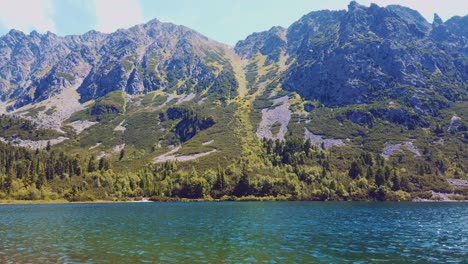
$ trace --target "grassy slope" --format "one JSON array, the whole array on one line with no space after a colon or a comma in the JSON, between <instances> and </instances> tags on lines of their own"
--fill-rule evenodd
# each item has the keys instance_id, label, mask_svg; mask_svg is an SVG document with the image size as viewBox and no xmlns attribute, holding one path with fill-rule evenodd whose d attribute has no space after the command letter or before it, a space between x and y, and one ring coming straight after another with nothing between
<instances>
[{"instance_id":1,"label":"grassy slope","mask_svg":"<svg viewBox=\"0 0 468 264\"><path fill-rule=\"evenodd\" d=\"M382 120L376 120L372 128L339 119L347 110L359 108L364 110L370 107L383 107L383 105L363 105L340 108L331 108L321 107L314 102L317 107L309 113L303 111L304 101L295 94L282 91L278 81L279 76L288 66L286 56L282 55L279 62L265 65L265 57L259 54L248 61L243 61L226 50L224 63L229 60L238 83L238 96L224 105L209 96L209 88L190 101L176 106L191 109L202 116L211 116L217 122L211 128L201 131L189 141L182 143L182 147L177 154L186 155L208 151L214 148L219 151L194 161L181 164L182 168L189 168L195 165L198 170L204 170L230 164L240 157L251 162L256 162L263 151L255 133L261 118L261 110L272 106L270 95L274 92L276 97L288 94L291 99L290 108L294 113L288 127L287 137L303 138L304 126L314 133L329 138L352 139L345 150L352 153L361 150L370 151L378 155L387 143L399 143L411 140L422 152L425 148L436 157L446 161L448 165L447 176L453 176L454 167L468 159L466 148L467 141L462 133L452 134L446 132L451 117L455 114L468 121L468 102L453 103L450 107L442 110L439 116L428 118L431 127L409 130L402 126ZM157 156L170 151L170 145L179 144L172 131L177 122L169 120L160 121L159 116L169 108L175 106L177 99L168 102L168 95L159 90L129 99L124 92L114 92L95 102L88 109L75 113L66 123L77 120L99 121L98 124L86 130L81 135L74 135L70 128L65 132L70 139L58 147L73 155L77 154L84 156L92 154L97 156L104 152L113 163L116 171L136 170L151 162ZM98 115L92 113L95 104L116 109L117 113ZM125 157L119 161L119 153L113 151L114 147L125 143ZM409 165L423 158L415 158L409 154L403 161ZM444 128L444 133L436 134L433 131L438 123ZM126 131L113 130L123 122ZM444 144L432 143L443 138ZM203 98L207 98L202 105L197 103ZM212 144L206 145L202 144L212 140ZM216 67L223 67L219 62Z\"/></svg>"}]
</instances>

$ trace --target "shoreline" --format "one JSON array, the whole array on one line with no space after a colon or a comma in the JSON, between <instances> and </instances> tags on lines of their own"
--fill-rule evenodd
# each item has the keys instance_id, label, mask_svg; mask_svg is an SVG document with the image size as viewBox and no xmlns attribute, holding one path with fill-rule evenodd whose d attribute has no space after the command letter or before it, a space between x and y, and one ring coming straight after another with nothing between
<instances>
[{"instance_id":1,"label":"shoreline","mask_svg":"<svg viewBox=\"0 0 468 264\"><path fill-rule=\"evenodd\" d=\"M388 202L409 203L456 203L460 202L463 203L468 202L468 200L435 200L425 199L401 201L385 200L387 201L367 200L327 200L323 201L313 200L305 200L263 199L245 199L231 200L209 199L174 199L172 200L106 200L84 201L53 200L0 200L0 206L5 205L48 205L71 204L104 204L127 203L186 203L209 202L344 202L342 203L351 202L363 202L384 203Z\"/></svg>"},{"instance_id":2,"label":"shoreline","mask_svg":"<svg viewBox=\"0 0 468 264\"><path fill-rule=\"evenodd\" d=\"M0 200L0 206L3 205L35 205L52 204L50 205L57 204L88 204L107 203L121 203L140 202L138 201L120 201L106 200L84 201L71 201L65 200L59 199L61 200Z\"/></svg>"}]
</instances>

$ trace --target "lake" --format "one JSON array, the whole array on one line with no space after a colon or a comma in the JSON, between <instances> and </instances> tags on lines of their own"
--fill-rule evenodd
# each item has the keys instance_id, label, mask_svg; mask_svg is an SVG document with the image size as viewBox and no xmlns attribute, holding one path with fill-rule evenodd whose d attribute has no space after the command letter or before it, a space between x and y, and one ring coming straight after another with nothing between
<instances>
[{"instance_id":1,"label":"lake","mask_svg":"<svg viewBox=\"0 0 468 264\"><path fill-rule=\"evenodd\" d=\"M0 205L0 263L58 263L239 263L373 263L377 262L398 263L468 263L468 203L394 203L354 202L200 202L196 203L123 203L97 204L17 205Z\"/></svg>"}]
</instances>

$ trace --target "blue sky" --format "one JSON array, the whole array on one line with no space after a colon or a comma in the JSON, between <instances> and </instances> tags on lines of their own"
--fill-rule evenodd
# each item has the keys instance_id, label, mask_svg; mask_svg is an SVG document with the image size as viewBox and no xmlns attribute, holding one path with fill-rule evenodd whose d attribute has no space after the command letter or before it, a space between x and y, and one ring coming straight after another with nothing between
<instances>
[{"instance_id":1,"label":"blue sky","mask_svg":"<svg viewBox=\"0 0 468 264\"><path fill-rule=\"evenodd\" d=\"M277 25L286 27L304 15L312 11L324 9L346 9L350 0L181 0L0 0L0 36L6 33L13 28L18 29L28 33L33 30L41 32L51 31L59 35L82 34L92 29L104 32L112 32L119 28L125 28L157 18L162 21L188 26L213 39L232 45L244 38L251 33L265 30ZM467 15L468 7L466 0L372 0L379 5L398 4L407 6L417 10L431 22L435 11L445 20L455 15ZM359 4L369 5L371 0L359 0Z\"/></svg>"}]
</instances>

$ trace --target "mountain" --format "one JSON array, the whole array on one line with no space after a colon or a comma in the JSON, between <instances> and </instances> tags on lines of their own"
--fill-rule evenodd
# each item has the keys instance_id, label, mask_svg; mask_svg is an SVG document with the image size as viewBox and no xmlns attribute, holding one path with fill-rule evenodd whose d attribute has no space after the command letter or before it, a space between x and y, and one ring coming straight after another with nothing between
<instances>
[{"instance_id":1,"label":"mountain","mask_svg":"<svg viewBox=\"0 0 468 264\"><path fill-rule=\"evenodd\" d=\"M334 106L375 102L387 98L393 99L410 98L420 91L432 91L451 101L466 99L466 83L468 76L466 69L467 35L459 29L466 25L466 18L453 18L442 24L437 14L432 26L416 11L400 6L390 6L383 8L373 4L368 8L352 2L346 11L319 11L308 14L290 26L282 39L278 37L274 40L272 30L252 35L237 44L235 50L244 57L249 57L252 53L259 52L269 58L276 58L280 49L285 49L288 55L295 60L281 80L284 90L297 92L306 99L319 101L327 105ZM429 95L421 99L430 99Z\"/></svg>"},{"instance_id":2,"label":"mountain","mask_svg":"<svg viewBox=\"0 0 468 264\"><path fill-rule=\"evenodd\" d=\"M286 28L274 26L269 30L252 34L232 47L214 41L188 28L155 20L109 34L92 31L80 36L58 36L52 33L41 34L34 32L28 35L14 29L0 39L0 140L15 147L25 147L37 151L37 158L24 150L14 157L9 157L10 146L3 146L6 160L16 161L0 170L0 184L13 175L15 169L25 188L23 192L47 187L58 196L73 200L89 197L118 198L142 195L198 198L202 197L265 196L299 199L400 199L436 197L438 192L460 198L467 194L463 184L468 179L467 168L468 59L467 16L452 18L444 22L436 14L432 23L427 22L416 10L394 5L383 7L372 4L368 7L351 2L347 10L311 12ZM24 166L46 163L49 159L51 163L35 170L35 180L25 180ZM18 183L12 197L22 197ZM70 158L57 158L55 151ZM47 179L38 180L47 172Z\"/></svg>"},{"instance_id":3,"label":"mountain","mask_svg":"<svg viewBox=\"0 0 468 264\"><path fill-rule=\"evenodd\" d=\"M153 20L146 24L108 34L91 31L81 36L59 37L50 32L44 35L33 32L29 35L13 30L1 39L1 72L2 84L1 88L3 100L15 99L14 108L43 100L68 88L78 89L81 103L101 97L112 91L121 90L133 95L145 93L159 89L163 89L168 92L175 91L179 94L194 88L198 93L209 83L213 82L219 72L223 70L226 63L222 58L227 47L223 44L217 43L187 28Z\"/></svg>"}]
</instances>

